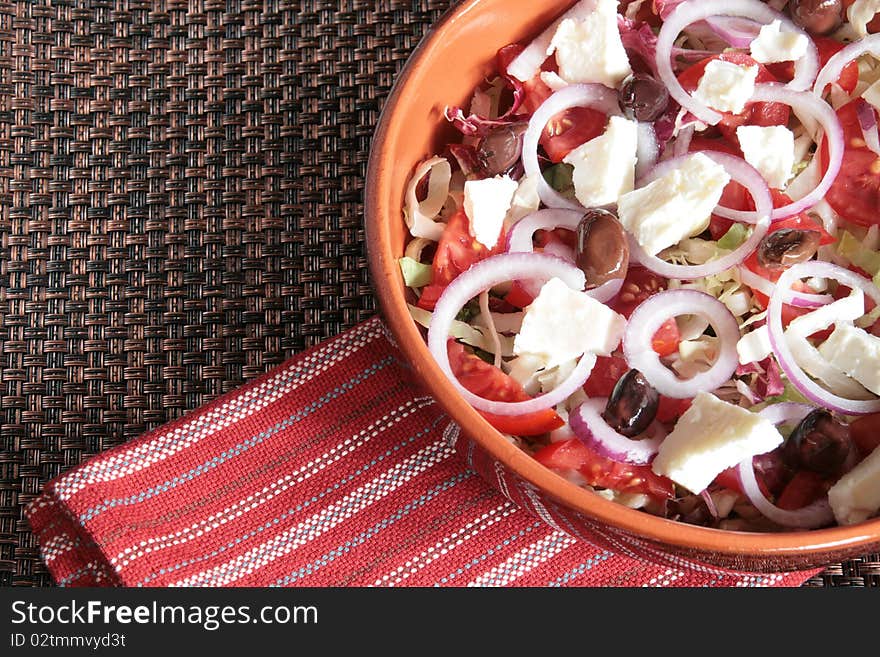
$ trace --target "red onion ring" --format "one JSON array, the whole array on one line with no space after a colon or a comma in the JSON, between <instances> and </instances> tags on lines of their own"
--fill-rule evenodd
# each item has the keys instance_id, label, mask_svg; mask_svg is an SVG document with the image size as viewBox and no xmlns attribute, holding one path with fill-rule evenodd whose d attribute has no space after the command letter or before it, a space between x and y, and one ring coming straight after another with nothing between
<instances>
[{"instance_id":1,"label":"red onion ring","mask_svg":"<svg viewBox=\"0 0 880 657\"><path fill-rule=\"evenodd\" d=\"M675 398L691 398L701 391L712 391L731 379L738 365L738 356L736 348L740 335L737 321L724 304L708 294L694 290L680 289L656 293L637 306L630 317L623 338L624 355L630 368L638 369L660 394ZM689 379L680 379L660 361L660 356L652 349L652 337L664 322L679 315L700 315L708 320L718 338L719 352L717 358L708 371L700 373Z\"/></svg>"},{"instance_id":2,"label":"red onion ring","mask_svg":"<svg viewBox=\"0 0 880 657\"><path fill-rule=\"evenodd\" d=\"M770 296L767 312L767 324L771 345L778 363L792 384L808 399L832 411L853 415L861 415L880 412L880 399L866 400L857 400L841 397L823 388L809 377L797 363L785 337L781 318L784 290L790 290L793 281L808 277L822 277L836 280L847 287L861 290L876 302L880 304L880 290L869 280L835 264L819 261L810 261L794 265L783 273L777 282L774 294Z\"/></svg>"},{"instance_id":3,"label":"red onion ring","mask_svg":"<svg viewBox=\"0 0 880 657\"><path fill-rule=\"evenodd\" d=\"M601 414L607 403L606 399L594 398L588 400L569 413L569 423L573 432L588 447L605 457L618 462L636 465L646 465L650 463L659 450L660 445L667 433L657 423L651 424L655 435L639 440L633 439L622 435L609 426Z\"/></svg>"},{"instance_id":4,"label":"red onion ring","mask_svg":"<svg viewBox=\"0 0 880 657\"><path fill-rule=\"evenodd\" d=\"M766 183L757 171L743 160L727 154L710 151L701 151L701 153L724 167L733 180L745 186L754 199L757 209L753 212L743 212L738 214L745 220L755 224L754 230L747 240L731 253L701 265L677 265L663 260L646 252L632 235L628 235L631 255L633 259L652 271L667 278L690 280L712 276L739 264L754 251L769 229L772 200ZM669 170L679 166L679 157L661 163L639 183L640 187L663 175Z\"/></svg>"},{"instance_id":5,"label":"red onion ring","mask_svg":"<svg viewBox=\"0 0 880 657\"><path fill-rule=\"evenodd\" d=\"M485 290L511 280L531 279L537 276L548 279L557 277L574 290L582 290L585 283L584 273L576 267L554 256L535 253L499 254L476 263L453 280L440 296L435 307L428 333L428 346L440 368L463 398L476 409L498 415L519 415L548 409L563 401L582 386L588 377L596 361L595 354L584 354L570 375L552 391L535 398L519 402L503 402L488 400L472 393L461 384L452 372L447 351L447 342L451 325L460 309L469 301Z\"/></svg>"},{"instance_id":6,"label":"red onion ring","mask_svg":"<svg viewBox=\"0 0 880 657\"><path fill-rule=\"evenodd\" d=\"M835 519L827 497L823 498L797 510L784 510L773 504L766 498L756 480L752 457L739 463L738 472L743 491L753 506L768 519L782 526L809 529L815 529L830 523ZM772 405L759 412L761 416L776 425L784 422L799 421L814 409L806 404L785 403Z\"/></svg>"},{"instance_id":7,"label":"red onion ring","mask_svg":"<svg viewBox=\"0 0 880 657\"><path fill-rule=\"evenodd\" d=\"M656 165L659 155L660 149L653 123L645 122L639 122L637 125L637 145L635 175L636 178L640 178L647 172Z\"/></svg>"},{"instance_id":8,"label":"red onion ring","mask_svg":"<svg viewBox=\"0 0 880 657\"><path fill-rule=\"evenodd\" d=\"M538 155L539 139L548 122L557 114L573 107L588 107L609 115L621 115L616 92L600 84L574 84L565 87L553 93L538 107L530 119L523 137L522 162L526 176L537 176L537 194L546 207L574 210L583 209L580 204L561 195L548 184L542 175Z\"/></svg>"},{"instance_id":9,"label":"red onion ring","mask_svg":"<svg viewBox=\"0 0 880 657\"><path fill-rule=\"evenodd\" d=\"M780 20L781 29L808 36L787 17L757 0L690 0L677 6L664 21L659 33L656 56L656 66L660 78L676 101L701 121L713 126L720 121L722 115L693 98L679 83L672 68L672 50L675 40L684 29L695 22L717 16L739 17L751 19L763 24L768 24L775 20ZM818 50L811 38L807 54L795 63L795 77L786 85L789 90L804 90L809 88L815 78L819 68Z\"/></svg>"},{"instance_id":10,"label":"red onion ring","mask_svg":"<svg viewBox=\"0 0 880 657\"><path fill-rule=\"evenodd\" d=\"M868 102L863 103L859 103L857 109L857 116L864 140L867 147L876 154L880 156L880 137L878 137L878 129L875 110Z\"/></svg>"},{"instance_id":11,"label":"red onion ring","mask_svg":"<svg viewBox=\"0 0 880 657\"><path fill-rule=\"evenodd\" d=\"M794 307L809 308L813 308L820 307L832 302L834 299L831 295L825 294L816 294L797 292L793 290L789 290L785 297L785 303ZM753 272L743 265L738 268L740 280L754 290L756 290L769 297L773 294L776 288L776 284L761 276Z\"/></svg>"},{"instance_id":12,"label":"red onion ring","mask_svg":"<svg viewBox=\"0 0 880 657\"><path fill-rule=\"evenodd\" d=\"M819 72L813 87L813 92L819 99L823 96L825 88L839 79L844 68L853 60L866 53L871 53L875 58L880 58L880 34L872 34L847 45L829 59Z\"/></svg>"}]
</instances>

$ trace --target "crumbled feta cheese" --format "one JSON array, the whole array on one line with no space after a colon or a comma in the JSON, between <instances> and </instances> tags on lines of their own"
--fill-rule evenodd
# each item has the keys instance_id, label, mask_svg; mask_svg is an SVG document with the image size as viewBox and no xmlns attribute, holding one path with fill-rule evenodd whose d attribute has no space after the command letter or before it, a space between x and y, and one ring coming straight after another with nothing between
<instances>
[{"instance_id":1,"label":"crumbled feta cheese","mask_svg":"<svg viewBox=\"0 0 880 657\"><path fill-rule=\"evenodd\" d=\"M691 405L681 416L672 432L662 442L659 451L652 464L652 469L656 474L668 477L680 485L695 493L703 491L723 470L736 465L747 458L771 451L783 442L783 437L772 423L757 414L735 405L722 401L710 393L699 392Z\"/></svg>"},{"instance_id":2,"label":"crumbled feta cheese","mask_svg":"<svg viewBox=\"0 0 880 657\"><path fill-rule=\"evenodd\" d=\"M603 134L575 148L566 155L563 162L573 165L572 179L576 198L584 207L592 207L615 203L622 194L632 191L634 182L638 128L636 122L614 115L609 121L608 126Z\"/></svg>"},{"instance_id":3,"label":"crumbled feta cheese","mask_svg":"<svg viewBox=\"0 0 880 657\"><path fill-rule=\"evenodd\" d=\"M764 325L747 333L741 337L736 346L740 364L746 364L763 360L773 352L767 327Z\"/></svg>"},{"instance_id":4,"label":"crumbled feta cheese","mask_svg":"<svg viewBox=\"0 0 880 657\"><path fill-rule=\"evenodd\" d=\"M797 32L781 30L781 21L775 20L769 24L763 25L757 38L750 43L751 58L760 63L770 63L790 61L797 61L806 54L809 43L808 36Z\"/></svg>"},{"instance_id":5,"label":"crumbled feta cheese","mask_svg":"<svg viewBox=\"0 0 880 657\"><path fill-rule=\"evenodd\" d=\"M555 52L560 77L568 83L599 83L614 89L632 72L627 55L622 43L618 26L617 0L598 0L594 11L579 21L568 17L559 24L547 51L548 56Z\"/></svg>"},{"instance_id":6,"label":"crumbled feta cheese","mask_svg":"<svg viewBox=\"0 0 880 657\"><path fill-rule=\"evenodd\" d=\"M745 125L737 128L737 137L746 161L759 171L771 188L782 189L792 177L795 160L794 151L794 134L784 126L769 126Z\"/></svg>"},{"instance_id":7,"label":"crumbled feta cheese","mask_svg":"<svg viewBox=\"0 0 880 657\"><path fill-rule=\"evenodd\" d=\"M717 59L708 63L693 95L695 99L716 110L724 112L741 113L754 92L756 79L758 72L758 66L744 67Z\"/></svg>"},{"instance_id":8,"label":"crumbled feta cheese","mask_svg":"<svg viewBox=\"0 0 880 657\"><path fill-rule=\"evenodd\" d=\"M505 175L481 180L467 180L464 185L464 210L470 221L470 232L475 239L488 248L493 249L499 239L505 216L511 207L514 194L518 188L518 182Z\"/></svg>"},{"instance_id":9,"label":"crumbled feta cheese","mask_svg":"<svg viewBox=\"0 0 880 657\"><path fill-rule=\"evenodd\" d=\"M828 491L828 499L837 522L842 525L851 525L868 519L880 510L880 448L876 448L849 472L841 477Z\"/></svg>"},{"instance_id":10,"label":"crumbled feta cheese","mask_svg":"<svg viewBox=\"0 0 880 657\"><path fill-rule=\"evenodd\" d=\"M702 153L695 153L684 160L681 165L647 185L621 196L618 201L618 216L625 229L634 235L641 246L652 255L679 242L684 238L701 232L705 227L712 211L717 205L730 178L724 168Z\"/></svg>"},{"instance_id":11,"label":"crumbled feta cheese","mask_svg":"<svg viewBox=\"0 0 880 657\"><path fill-rule=\"evenodd\" d=\"M848 322L840 322L835 325L835 329L825 342L819 346L819 352L827 361L853 378L873 393L880 395L880 338L870 334Z\"/></svg>"},{"instance_id":12,"label":"crumbled feta cheese","mask_svg":"<svg viewBox=\"0 0 880 657\"><path fill-rule=\"evenodd\" d=\"M536 299L526 308L522 326L514 341L514 354L532 354L542 357L546 368L556 367L585 353L609 355L619 344L626 323L625 318L583 292L573 290L558 278L553 278L543 285Z\"/></svg>"},{"instance_id":13,"label":"crumbled feta cheese","mask_svg":"<svg viewBox=\"0 0 880 657\"><path fill-rule=\"evenodd\" d=\"M880 12L880 0L855 0L847 9L846 13L849 24L859 37L864 37L868 35L867 26L878 12Z\"/></svg>"}]
</instances>

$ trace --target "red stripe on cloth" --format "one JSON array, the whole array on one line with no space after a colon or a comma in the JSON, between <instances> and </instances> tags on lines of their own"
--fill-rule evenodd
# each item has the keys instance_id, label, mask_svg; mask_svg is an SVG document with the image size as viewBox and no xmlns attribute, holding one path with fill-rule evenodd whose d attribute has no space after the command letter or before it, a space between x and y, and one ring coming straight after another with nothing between
<instances>
[{"instance_id":1,"label":"red stripe on cloth","mask_svg":"<svg viewBox=\"0 0 880 657\"><path fill-rule=\"evenodd\" d=\"M436 404L410 385L408 374L376 318L297 356L275 370L179 420L91 459L52 481L26 511L46 564L58 584L76 586L793 586L803 582L817 571L761 576L695 569L663 558L652 564L609 546L601 547L574 536L570 527L551 526L519 506L536 509L536 502L514 489L512 502L479 477L450 445L443 433L456 430Z\"/></svg>"}]
</instances>

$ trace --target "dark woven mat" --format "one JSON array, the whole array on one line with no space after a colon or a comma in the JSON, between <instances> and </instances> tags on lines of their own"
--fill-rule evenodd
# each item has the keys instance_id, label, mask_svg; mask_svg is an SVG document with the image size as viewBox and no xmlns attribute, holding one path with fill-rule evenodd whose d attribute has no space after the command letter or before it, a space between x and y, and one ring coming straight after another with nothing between
<instances>
[{"instance_id":1,"label":"dark woven mat","mask_svg":"<svg viewBox=\"0 0 880 657\"><path fill-rule=\"evenodd\" d=\"M370 316L375 311L365 264L361 193L372 131L395 74L425 31L451 5L449 1L109 0L0 1L0 482L0 585L42 586L51 584L20 511L47 480L96 453L165 423L258 375L297 352ZM873 555L828 569L808 585L879 585L880 556Z\"/></svg>"}]
</instances>

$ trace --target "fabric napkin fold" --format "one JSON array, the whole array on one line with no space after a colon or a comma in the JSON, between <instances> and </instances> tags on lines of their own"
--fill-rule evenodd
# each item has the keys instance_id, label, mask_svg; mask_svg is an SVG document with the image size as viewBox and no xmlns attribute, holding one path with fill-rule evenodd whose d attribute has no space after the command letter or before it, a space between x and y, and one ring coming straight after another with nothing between
<instances>
[{"instance_id":1,"label":"fabric napkin fold","mask_svg":"<svg viewBox=\"0 0 880 657\"><path fill-rule=\"evenodd\" d=\"M374 318L299 355L265 375L170 424L95 457L50 482L26 510L46 564L58 585L84 586L796 586L818 571L756 575L708 569L676 569L616 554L566 534L520 508L479 477L452 445L457 428L432 399L414 387L380 319Z\"/></svg>"}]
</instances>

